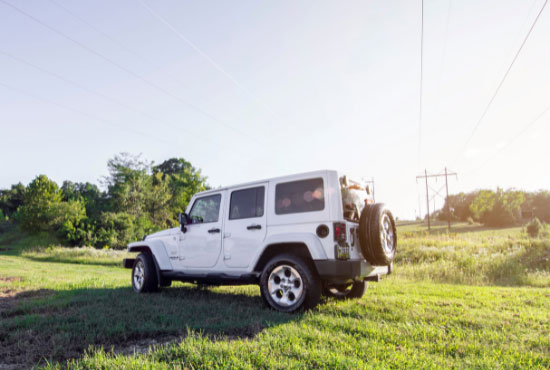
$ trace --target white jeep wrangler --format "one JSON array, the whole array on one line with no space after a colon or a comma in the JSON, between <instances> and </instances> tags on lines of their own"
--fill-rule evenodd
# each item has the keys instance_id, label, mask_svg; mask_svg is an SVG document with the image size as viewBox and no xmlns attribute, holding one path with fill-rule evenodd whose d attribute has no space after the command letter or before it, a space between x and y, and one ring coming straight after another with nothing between
<instances>
[{"instance_id":1,"label":"white jeep wrangler","mask_svg":"<svg viewBox=\"0 0 550 370\"><path fill-rule=\"evenodd\" d=\"M340 175L335 171L323 170L205 191L194 195L185 213L180 215L180 227L165 230L146 236L143 241L129 243L128 252L140 252L136 259L124 259L124 266L132 269L132 283L134 291L138 293L156 291L159 286L169 286L173 280L212 285L259 284L263 301L276 310L290 312L314 307L319 301L322 294L338 298L360 298L364 293L369 281L379 281L381 275L391 273L397 243L395 223L392 214L383 204L374 204L369 188Z\"/></svg>"}]
</instances>

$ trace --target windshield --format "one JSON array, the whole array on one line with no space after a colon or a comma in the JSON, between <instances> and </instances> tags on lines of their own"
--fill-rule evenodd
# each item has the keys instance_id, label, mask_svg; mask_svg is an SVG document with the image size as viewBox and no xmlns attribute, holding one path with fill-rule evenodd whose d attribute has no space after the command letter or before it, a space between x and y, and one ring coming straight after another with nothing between
<instances>
[{"instance_id":1,"label":"windshield","mask_svg":"<svg viewBox=\"0 0 550 370\"><path fill-rule=\"evenodd\" d=\"M365 205L369 199L368 194L365 187L361 186L357 183L349 181L349 185L342 184L341 189L345 219L358 222L361 213Z\"/></svg>"}]
</instances>

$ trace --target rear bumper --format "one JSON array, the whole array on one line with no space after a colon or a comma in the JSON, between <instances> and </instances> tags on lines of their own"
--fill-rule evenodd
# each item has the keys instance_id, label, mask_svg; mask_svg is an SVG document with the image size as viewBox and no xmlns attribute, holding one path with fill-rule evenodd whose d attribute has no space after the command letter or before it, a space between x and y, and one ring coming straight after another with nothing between
<instances>
[{"instance_id":1,"label":"rear bumper","mask_svg":"<svg viewBox=\"0 0 550 370\"><path fill-rule=\"evenodd\" d=\"M373 266L364 260L351 260L346 261L334 260L313 260L315 266L319 275L323 280L339 282L353 280L371 280L378 281L381 275L385 275L391 273L393 266Z\"/></svg>"}]
</instances>

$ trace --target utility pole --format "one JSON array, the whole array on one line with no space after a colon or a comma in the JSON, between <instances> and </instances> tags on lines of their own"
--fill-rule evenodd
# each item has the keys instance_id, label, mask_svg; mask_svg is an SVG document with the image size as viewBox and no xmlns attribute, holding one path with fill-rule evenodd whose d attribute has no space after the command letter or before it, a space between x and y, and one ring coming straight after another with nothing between
<instances>
[{"instance_id":1,"label":"utility pole","mask_svg":"<svg viewBox=\"0 0 550 370\"><path fill-rule=\"evenodd\" d=\"M427 209L428 228L429 231L431 229L430 220L430 214L429 207L430 209L429 200L429 195L428 184L428 180L427 169L425 169L425 173L426 191Z\"/></svg>"},{"instance_id":2,"label":"utility pole","mask_svg":"<svg viewBox=\"0 0 550 370\"><path fill-rule=\"evenodd\" d=\"M450 232L451 226L451 221L450 208L450 204L448 190L448 174L447 167L445 167L445 180L446 194L446 198L445 202L447 206L447 213L448 229Z\"/></svg>"},{"instance_id":3,"label":"utility pole","mask_svg":"<svg viewBox=\"0 0 550 370\"><path fill-rule=\"evenodd\" d=\"M427 217L428 215L428 230L432 229L431 228L430 217L429 206L430 208L429 199L429 191L428 178L434 178L437 180L438 177L445 177L446 197L445 199L447 204L447 213L448 229L450 230L451 226L450 221L450 205L448 199L449 196L448 191L448 176L455 176L457 179L457 173L453 172L448 172L446 166L444 173L440 174L436 174L428 175L426 168L424 175L420 175L416 177L417 181L420 179L425 179L426 189ZM434 199L434 214L435 212L435 197ZM436 191L436 195L433 196L439 195L439 191Z\"/></svg>"}]
</instances>

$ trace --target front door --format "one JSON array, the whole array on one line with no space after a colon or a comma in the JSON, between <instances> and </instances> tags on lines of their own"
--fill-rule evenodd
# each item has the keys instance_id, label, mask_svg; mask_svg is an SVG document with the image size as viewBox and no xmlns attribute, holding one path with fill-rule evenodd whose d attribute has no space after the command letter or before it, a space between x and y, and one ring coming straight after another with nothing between
<instances>
[{"instance_id":1,"label":"front door","mask_svg":"<svg viewBox=\"0 0 550 370\"><path fill-rule=\"evenodd\" d=\"M225 216L224 239L224 262L227 267L243 268L248 266L255 255L258 248L262 245L266 235L266 215L265 208L267 192L267 183L234 190L228 194L229 198L229 204L228 211Z\"/></svg>"},{"instance_id":2,"label":"front door","mask_svg":"<svg viewBox=\"0 0 550 370\"><path fill-rule=\"evenodd\" d=\"M186 226L186 232L182 235L180 254L181 263L184 267L191 268L209 268L215 266L221 252L223 223L222 221L225 192L220 192L196 198L189 214L192 223Z\"/></svg>"}]
</instances>

